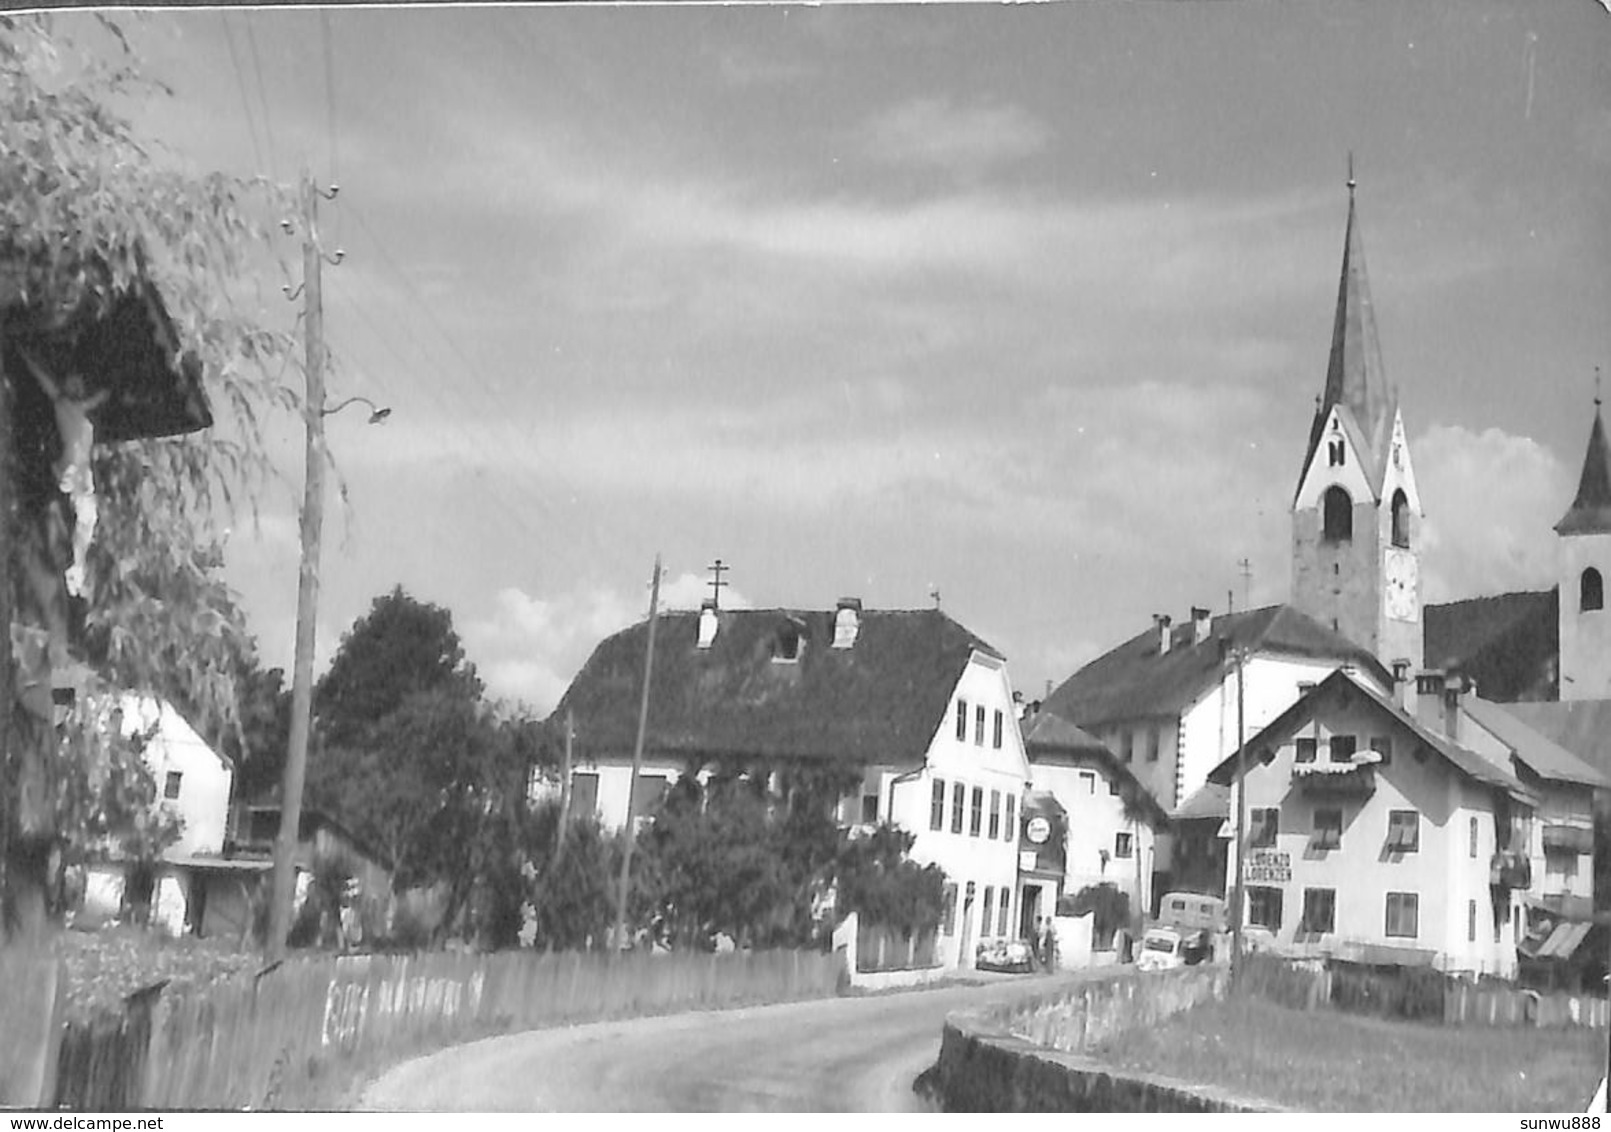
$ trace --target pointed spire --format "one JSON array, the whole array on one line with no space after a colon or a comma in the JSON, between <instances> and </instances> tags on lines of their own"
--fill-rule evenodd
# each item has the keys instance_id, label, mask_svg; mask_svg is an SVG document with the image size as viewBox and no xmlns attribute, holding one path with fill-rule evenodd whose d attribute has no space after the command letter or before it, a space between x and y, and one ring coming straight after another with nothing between
<instances>
[{"instance_id":1,"label":"pointed spire","mask_svg":"<svg viewBox=\"0 0 1611 1132\"><path fill-rule=\"evenodd\" d=\"M1385 460L1397 398L1385 375L1368 284L1363 246L1357 214L1352 159L1349 155L1349 202L1344 251L1332 342L1324 394L1323 412L1340 403L1349 407L1372 450L1370 456Z\"/></svg>"},{"instance_id":2,"label":"pointed spire","mask_svg":"<svg viewBox=\"0 0 1611 1132\"><path fill-rule=\"evenodd\" d=\"M1595 412L1577 494L1569 510L1555 528L1558 534L1565 535L1611 533L1611 448L1608 444L1601 409L1598 367L1596 381Z\"/></svg>"}]
</instances>

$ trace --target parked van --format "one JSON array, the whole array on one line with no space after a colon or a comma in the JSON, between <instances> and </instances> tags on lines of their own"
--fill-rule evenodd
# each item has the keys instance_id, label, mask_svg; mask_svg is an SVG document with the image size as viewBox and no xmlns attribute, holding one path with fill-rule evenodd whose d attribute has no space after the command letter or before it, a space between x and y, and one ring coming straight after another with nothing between
<instances>
[{"instance_id":1,"label":"parked van","mask_svg":"<svg viewBox=\"0 0 1611 1132\"><path fill-rule=\"evenodd\" d=\"M1212 935L1228 931L1227 905L1224 899L1213 895L1185 892L1170 892L1161 899L1157 920L1158 924L1177 928L1183 932L1201 931Z\"/></svg>"}]
</instances>

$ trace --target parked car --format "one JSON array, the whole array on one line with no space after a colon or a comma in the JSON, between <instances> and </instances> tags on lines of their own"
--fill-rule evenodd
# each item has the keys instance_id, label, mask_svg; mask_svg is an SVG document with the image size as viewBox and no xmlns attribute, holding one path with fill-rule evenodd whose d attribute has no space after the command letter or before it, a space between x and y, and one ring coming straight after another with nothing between
<instances>
[{"instance_id":1,"label":"parked car","mask_svg":"<svg viewBox=\"0 0 1611 1132\"><path fill-rule=\"evenodd\" d=\"M1155 926L1145 931L1136 954L1135 963L1138 970L1143 971L1161 970L1175 968L1185 965L1185 937L1181 932L1171 927Z\"/></svg>"},{"instance_id":2,"label":"parked car","mask_svg":"<svg viewBox=\"0 0 1611 1132\"><path fill-rule=\"evenodd\" d=\"M1197 964L1213 958L1212 934L1198 930L1182 930L1173 926L1157 925L1147 929L1142 938L1135 960L1138 969L1143 971L1165 969Z\"/></svg>"},{"instance_id":3,"label":"parked car","mask_svg":"<svg viewBox=\"0 0 1611 1132\"><path fill-rule=\"evenodd\" d=\"M1027 941L999 939L978 945L975 965L977 969L1016 972L1022 973L1033 971L1033 953Z\"/></svg>"}]
</instances>

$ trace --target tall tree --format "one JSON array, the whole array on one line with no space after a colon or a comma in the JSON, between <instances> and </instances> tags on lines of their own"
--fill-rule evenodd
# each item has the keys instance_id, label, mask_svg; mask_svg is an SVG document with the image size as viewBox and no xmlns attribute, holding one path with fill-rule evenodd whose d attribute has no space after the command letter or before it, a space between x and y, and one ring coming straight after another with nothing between
<instances>
[{"instance_id":1,"label":"tall tree","mask_svg":"<svg viewBox=\"0 0 1611 1132\"><path fill-rule=\"evenodd\" d=\"M369 611L344 635L331 666L315 689L314 706L322 739L334 747L363 745L369 731L416 693L441 690L468 703L479 698L483 686L468 662L448 609L413 598L399 586L374 600Z\"/></svg>"},{"instance_id":2,"label":"tall tree","mask_svg":"<svg viewBox=\"0 0 1611 1132\"><path fill-rule=\"evenodd\" d=\"M48 16L0 16L0 331L9 346L29 335L61 335L107 314L118 301L148 288L171 314L176 356L195 362L219 426L208 433L161 441L135 441L96 450L94 469L100 517L89 556L84 619L100 659L115 685L166 694L184 689L205 730L235 715L228 642L244 633L238 611L217 578L217 545L236 508L258 499L269 467L263 440L267 419L297 403L282 379L292 340L289 329L268 326L247 282L273 261L272 226L289 207L289 197L267 185L218 174L197 176L138 134L119 108L165 95L165 88L142 77L136 57L119 26L99 16L82 38L67 37ZM48 713L23 699L3 714L6 784L3 893L11 932L34 937L44 932L43 850L78 835L70 815L41 810L38 799L62 795L43 779L111 757L94 735L57 751ZM61 576L61 564L29 559L35 513L26 490L42 493L48 508L55 486L38 465L52 454L20 446L0 474L24 492L6 492L3 539L15 579L26 575L35 588ZM23 615L12 636L20 641L18 683L38 685L52 663L37 637L55 632ZM9 348L4 360L4 393L17 405L26 379ZM41 595L17 589L5 606L20 613L41 607Z\"/></svg>"}]
</instances>

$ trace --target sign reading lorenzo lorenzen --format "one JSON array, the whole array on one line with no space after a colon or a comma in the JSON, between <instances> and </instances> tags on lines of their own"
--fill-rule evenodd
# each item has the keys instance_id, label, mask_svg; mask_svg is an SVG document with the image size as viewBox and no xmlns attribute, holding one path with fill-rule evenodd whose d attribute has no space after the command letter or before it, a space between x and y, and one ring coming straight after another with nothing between
<instances>
[{"instance_id":1,"label":"sign reading lorenzo lorenzen","mask_svg":"<svg viewBox=\"0 0 1611 1132\"><path fill-rule=\"evenodd\" d=\"M1265 849L1249 851L1245 868L1245 880L1250 883L1282 883L1291 881L1291 868L1290 853L1281 851Z\"/></svg>"}]
</instances>

